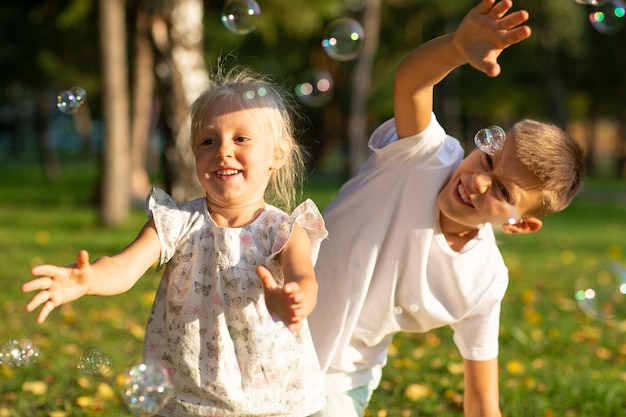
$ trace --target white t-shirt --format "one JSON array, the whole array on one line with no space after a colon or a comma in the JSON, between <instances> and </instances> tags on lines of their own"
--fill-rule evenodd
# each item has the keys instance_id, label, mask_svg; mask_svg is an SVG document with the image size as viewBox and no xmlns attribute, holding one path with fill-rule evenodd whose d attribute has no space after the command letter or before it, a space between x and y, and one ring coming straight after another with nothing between
<instances>
[{"instance_id":1,"label":"white t-shirt","mask_svg":"<svg viewBox=\"0 0 626 417\"><path fill-rule=\"evenodd\" d=\"M448 325L454 329L454 341L463 357L472 360L487 360L497 357L500 305L508 283L508 272L498 248L491 225L481 227L477 236L466 244L460 252L452 251L439 228L439 211L436 204L437 195L463 158L464 152L458 141L445 133L433 114L429 126L419 134L398 141L393 119L382 124L372 135L369 145L374 152L357 175L344 185L336 198L323 214L329 236L321 245L316 271L320 287L317 306L309 318L309 324L325 379L327 393L342 392L368 383L379 376L387 358L387 349L394 335L400 331L421 332Z\"/></svg>"}]
</instances>

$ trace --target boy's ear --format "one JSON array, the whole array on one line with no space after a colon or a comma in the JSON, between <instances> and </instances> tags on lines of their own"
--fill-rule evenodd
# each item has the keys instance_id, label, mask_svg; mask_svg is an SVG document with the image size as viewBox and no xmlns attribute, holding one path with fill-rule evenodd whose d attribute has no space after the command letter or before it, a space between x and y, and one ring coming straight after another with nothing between
<instances>
[{"instance_id":1,"label":"boy's ear","mask_svg":"<svg viewBox=\"0 0 626 417\"><path fill-rule=\"evenodd\" d=\"M515 224L503 224L502 229L505 233L510 234L526 234L535 232L542 228L542 222L540 219L533 217L529 217L518 220Z\"/></svg>"}]
</instances>

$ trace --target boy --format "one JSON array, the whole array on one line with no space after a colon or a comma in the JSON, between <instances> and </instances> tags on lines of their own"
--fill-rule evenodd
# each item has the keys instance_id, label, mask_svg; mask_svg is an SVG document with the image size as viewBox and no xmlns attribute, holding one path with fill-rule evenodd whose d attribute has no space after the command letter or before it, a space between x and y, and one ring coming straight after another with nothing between
<instances>
[{"instance_id":1,"label":"boy","mask_svg":"<svg viewBox=\"0 0 626 417\"><path fill-rule=\"evenodd\" d=\"M454 329L454 341L464 359L464 410L467 417L500 417L497 362L500 304L508 283L508 272L496 244L491 224L500 225L505 233L530 233L541 229L543 216L564 209L582 186L583 160L581 148L559 128L527 119L512 126L501 150L492 155L475 150L466 157L458 141L446 134L433 114L433 87L455 68L467 63L494 78L501 71L496 59L504 49L531 36L526 11L510 12L512 0L482 0L463 20L455 32L423 44L402 61L397 68L394 95L394 118L382 124L369 139L373 154L356 177L347 182L323 215L330 237L322 244L316 270L319 286L318 305L308 320L325 377L328 405L315 417L360 417L379 382L393 335L400 331L423 332L449 324Z\"/></svg>"}]
</instances>

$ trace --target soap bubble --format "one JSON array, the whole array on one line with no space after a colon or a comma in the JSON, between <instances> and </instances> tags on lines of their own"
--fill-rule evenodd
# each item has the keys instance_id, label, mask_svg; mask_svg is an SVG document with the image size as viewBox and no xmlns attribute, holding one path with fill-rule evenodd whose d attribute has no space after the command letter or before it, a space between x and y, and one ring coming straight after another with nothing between
<instances>
[{"instance_id":1,"label":"soap bubble","mask_svg":"<svg viewBox=\"0 0 626 417\"><path fill-rule=\"evenodd\" d=\"M150 363L142 363L131 368L125 378L122 398L132 413L139 416L148 416L153 415L163 408L174 395L174 389L171 383L167 369L160 362L152 362Z\"/></svg>"},{"instance_id":2,"label":"soap bubble","mask_svg":"<svg viewBox=\"0 0 626 417\"><path fill-rule=\"evenodd\" d=\"M322 46L327 55L332 58L339 61L348 61L357 57L364 44L364 31L360 23L353 19L349 18L340 18L330 23L325 30Z\"/></svg>"},{"instance_id":3,"label":"soap bubble","mask_svg":"<svg viewBox=\"0 0 626 417\"><path fill-rule=\"evenodd\" d=\"M78 110L79 107L83 105L87 98L86 90L81 87L75 87L61 93L57 97L57 107L62 113L67 114L71 114Z\"/></svg>"},{"instance_id":4,"label":"soap bubble","mask_svg":"<svg viewBox=\"0 0 626 417\"><path fill-rule=\"evenodd\" d=\"M608 3L599 7L589 15L589 19L593 28L599 32L605 34L612 34L618 32L623 28L626 15L626 3L621 0L613 0Z\"/></svg>"},{"instance_id":5,"label":"soap bubble","mask_svg":"<svg viewBox=\"0 0 626 417\"><path fill-rule=\"evenodd\" d=\"M302 103L310 107L320 107L326 104L332 99L334 86L334 81L331 75L325 71L317 69L313 69L302 78L304 78L302 82L296 85L295 90L295 94Z\"/></svg>"},{"instance_id":6,"label":"soap bubble","mask_svg":"<svg viewBox=\"0 0 626 417\"><path fill-rule=\"evenodd\" d=\"M25 367L34 365L38 362L40 354L40 350L35 346L31 340L24 338L20 338L11 340L0 345L0 364L5 364L11 367Z\"/></svg>"},{"instance_id":7,"label":"soap bubble","mask_svg":"<svg viewBox=\"0 0 626 417\"><path fill-rule=\"evenodd\" d=\"M110 356L97 347L90 347L85 350L83 354L79 359L77 367L81 373L89 375L105 375L111 372L112 369Z\"/></svg>"},{"instance_id":8,"label":"soap bubble","mask_svg":"<svg viewBox=\"0 0 626 417\"><path fill-rule=\"evenodd\" d=\"M574 0L576 3L594 6L600 6L605 4L610 0Z\"/></svg>"},{"instance_id":9,"label":"soap bubble","mask_svg":"<svg viewBox=\"0 0 626 417\"><path fill-rule=\"evenodd\" d=\"M506 139L505 130L498 126L490 126L490 127L479 130L474 137L474 141L477 147L482 151L488 154L493 155L502 148Z\"/></svg>"},{"instance_id":10,"label":"soap bubble","mask_svg":"<svg viewBox=\"0 0 626 417\"><path fill-rule=\"evenodd\" d=\"M610 321L626 318L626 267L617 262L609 262L587 271L585 271L584 276L579 279L576 284L575 299L581 310L591 318L602 321Z\"/></svg>"},{"instance_id":11,"label":"soap bubble","mask_svg":"<svg viewBox=\"0 0 626 417\"><path fill-rule=\"evenodd\" d=\"M261 12L259 5L255 0L228 0L222 10L221 21L228 30L239 35L245 35L251 32L256 28Z\"/></svg>"}]
</instances>

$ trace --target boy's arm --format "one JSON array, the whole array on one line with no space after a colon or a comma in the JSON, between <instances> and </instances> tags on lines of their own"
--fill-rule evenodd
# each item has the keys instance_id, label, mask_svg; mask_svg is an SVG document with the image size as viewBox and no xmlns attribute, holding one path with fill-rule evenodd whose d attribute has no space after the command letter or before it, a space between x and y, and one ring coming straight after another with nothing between
<instances>
[{"instance_id":1,"label":"boy's arm","mask_svg":"<svg viewBox=\"0 0 626 417\"><path fill-rule=\"evenodd\" d=\"M496 358L486 361L480 361L464 360L464 383L465 387L464 402L464 413L466 417L501 417L499 405L498 370L498 360Z\"/></svg>"},{"instance_id":2,"label":"boy's arm","mask_svg":"<svg viewBox=\"0 0 626 417\"><path fill-rule=\"evenodd\" d=\"M410 136L421 132L428 126L433 108L433 87L442 80L454 69L466 63L492 77L497 76L501 71L496 59L504 49L529 37L531 32L529 26L519 26L528 19L528 12L518 11L508 14L512 6L512 0L483 0L466 15L455 32L429 41L418 47L400 63L396 71L394 90L394 110L396 127L399 138Z\"/></svg>"}]
</instances>

